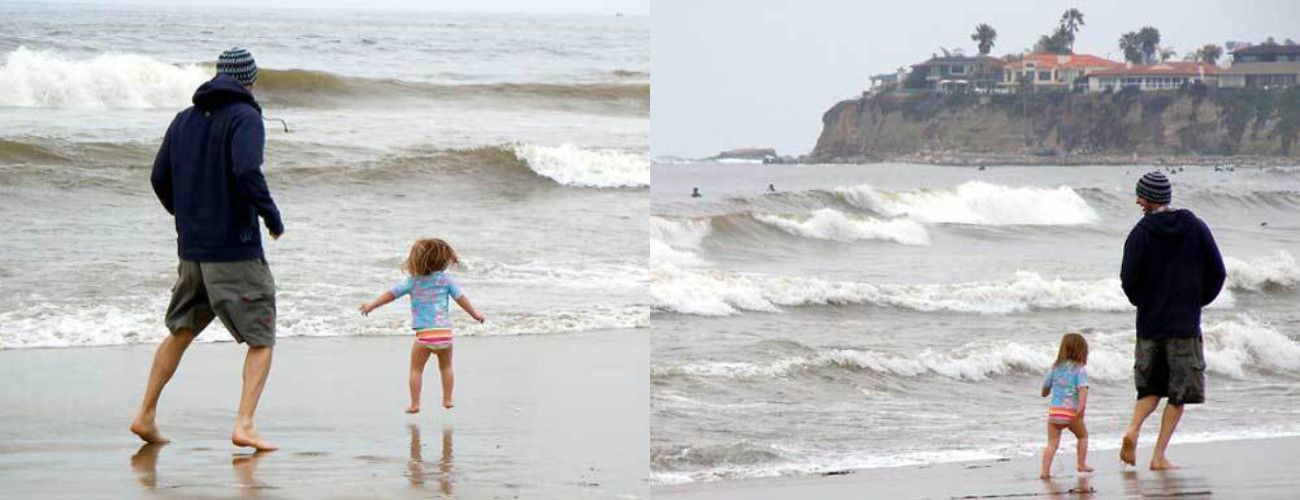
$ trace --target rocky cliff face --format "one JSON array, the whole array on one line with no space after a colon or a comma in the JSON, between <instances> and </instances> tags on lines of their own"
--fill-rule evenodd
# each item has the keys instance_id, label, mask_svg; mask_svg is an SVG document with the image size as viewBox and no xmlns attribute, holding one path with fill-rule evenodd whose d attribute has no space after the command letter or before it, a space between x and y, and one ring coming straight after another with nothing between
<instances>
[{"instance_id":1,"label":"rocky cliff face","mask_svg":"<svg viewBox=\"0 0 1300 500\"><path fill-rule=\"evenodd\" d=\"M1183 90L1154 92L1121 91L1116 93L987 95L949 94L880 95L840 102L823 114L823 129L811 157L818 161L840 161L933 153L1020 155L1241 155L1299 157L1300 89L1273 90L1241 89L1211 89L1199 86Z\"/></svg>"}]
</instances>

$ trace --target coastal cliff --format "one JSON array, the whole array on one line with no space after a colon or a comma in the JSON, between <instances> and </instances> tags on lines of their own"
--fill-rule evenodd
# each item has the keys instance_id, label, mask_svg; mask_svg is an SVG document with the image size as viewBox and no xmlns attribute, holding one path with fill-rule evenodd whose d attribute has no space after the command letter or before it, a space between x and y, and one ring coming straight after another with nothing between
<instances>
[{"instance_id":1,"label":"coastal cliff","mask_svg":"<svg viewBox=\"0 0 1300 500\"><path fill-rule=\"evenodd\" d=\"M1300 121L1300 88L1277 90L1243 89L1214 89L1198 86L1182 90L1143 92L1132 90L1110 93L1032 93L997 95L955 94L882 94L838 102L823 115L823 128L809 160L823 162L842 162L905 158L925 161L971 163L970 158L982 157L1017 163L1098 162L1130 161L1134 157L1170 156L1185 159L1202 156L1215 161L1257 156L1290 162L1300 156L1300 145L1296 145Z\"/></svg>"}]
</instances>

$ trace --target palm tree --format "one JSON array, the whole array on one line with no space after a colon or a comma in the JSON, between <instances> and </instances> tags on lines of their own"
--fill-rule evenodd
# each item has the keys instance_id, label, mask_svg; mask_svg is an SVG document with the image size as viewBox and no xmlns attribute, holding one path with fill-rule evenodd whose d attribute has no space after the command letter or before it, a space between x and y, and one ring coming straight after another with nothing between
<instances>
[{"instance_id":1,"label":"palm tree","mask_svg":"<svg viewBox=\"0 0 1300 500\"><path fill-rule=\"evenodd\" d=\"M1177 53L1174 49L1167 47L1161 47L1158 51L1159 60L1163 62L1176 57Z\"/></svg>"},{"instance_id":2,"label":"palm tree","mask_svg":"<svg viewBox=\"0 0 1300 500\"><path fill-rule=\"evenodd\" d=\"M1141 64L1143 60L1142 42L1137 32L1129 32L1122 35L1119 40L1119 46L1123 52L1125 60L1134 64Z\"/></svg>"},{"instance_id":3,"label":"palm tree","mask_svg":"<svg viewBox=\"0 0 1300 500\"><path fill-rule=\"evenodd\" d=\"M1060 25L1063 30L1069 33L1069 49L1072 54L1074 38L1080 27L1085 26L1084 17L1081 11L1075 8L1071 8L1064 12L1060 21Z\"/></svg>"},{"instance_id":4,"label":"palm tree","mask_svg":"<svg viewBox=\"0 0 1300 500\"><path fill-rule=\"evenodd\" d=\"M975 26L975 31L971 36L971 41L978 41L978 50L981 55L985 55L989 54L994 44L997 34L993 27L985 23Z\"/></svg>"},{"instance_id":5,"label":"palm tree","mask_svg":"<svg viewBox=\"0 0 1300 500\"><path fill-rule=\"evenodd\" d=\"M1160 35L1159 30L1151 26L1144 26L1136 33L1145 62L1154 62L1156 58L1160 40Z\"/></svg>"},{"instance_id":6,"label":"palm tree","mask_svg":"<svg viewBox=\"0 0 1300 500\"><path fill-rule=\"evenodd\" d=\"M1188 54L1184 58L1185 61L1193 61L1200 62L1211 65L1217 64L1217 60L1222 54L1222 50L1218 45L1212 44L1208 44Z\"/></svg>"}]
</instances>

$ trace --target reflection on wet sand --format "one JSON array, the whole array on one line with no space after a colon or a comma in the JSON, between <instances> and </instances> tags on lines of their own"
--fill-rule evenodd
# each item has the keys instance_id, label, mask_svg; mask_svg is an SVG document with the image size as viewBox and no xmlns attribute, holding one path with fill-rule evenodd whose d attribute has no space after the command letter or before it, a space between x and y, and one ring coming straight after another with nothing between
<instances>
[{"instance_id":1,"label":"reflection on wet sand","mask_svg":"<svg viewBox=\"0 0 1300 500\"><path fill-rule=\"evenodd\" d=\"M414 424L409 424L408 428L410 432L410 459L408 463L408 479L413 487L420 487L424 485L429 474L435 474L439 489L443 496L451 496L453 491L452 484L453 460L452 429L445 426L442 431L442 441L441 458L438 463L436 472L427 470L422 453L422 446L419 427Z\"/></svg>"},{"instance_id":2,"label":"reflection on wet sand","mask_svg":"<svg viewBox=\"0 0 1300 500\"><path fill-rule=\"evenodd\" d=\"M147 489L153 489L157 487L157 462L160 451L167 443L146 443L139 448L130 458L130 463L139 483Z\"/></svg>"},{"instance_id":3,"label":"reflection on wet sand","mask_svg":"<svg viewBox=\"0 0 1300 500\"><path fill-rule=\"evenodd\" d=\"M274 487L258 480L255 476L257 466L259 461L266 455L273 453L268 451L260 451L249 454L237 454L233 455L231 463L235 478L238 484L243 488L245 497L255 497L258 490L267 489L274 489Z\"/></svg>"},{"instance_id":4,"label":"reflection on wet sand","mask_svg":"<svg viewBox=\"0 0 1300 500\"><path fill-rule=\"evenodd\" d=\"M1063 479L1058 480L1054 478L1046 481L1047 490L1045 495L1051 498L1076 498L1081 495L1090 495L1097 492L1090 484L1090 476L1081 475L1076 477L1074 481Z\"/></svg>"}]
</instances>

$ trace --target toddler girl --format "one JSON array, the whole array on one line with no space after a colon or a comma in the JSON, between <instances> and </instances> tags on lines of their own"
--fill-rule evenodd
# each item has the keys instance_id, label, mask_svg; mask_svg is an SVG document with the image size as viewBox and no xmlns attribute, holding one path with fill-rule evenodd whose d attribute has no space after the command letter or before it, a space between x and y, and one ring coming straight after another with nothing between
<instances>
[{"instance_id":1,"label":"toddler girl","mask_svg":"<svg viewBox=\"0 0 1300 500\"><path fill-rule=\"evenodd\" d=\"M1048 441L1044 452L1040 478L1049 479L1053 459L1059 445L1062 430L1067 428L1077 437L1077 471L1082 472L1093 472L1093 468L1086 464L1088 433L1083 421L1086 405L1088 386L1086 369L1088 346L1083 336L1077 333L1069 333L1063 336L1057 358L1047 376L1042 389L1042 397L1051 396L1047 425Z\"/></svg>"}]
</instances>

